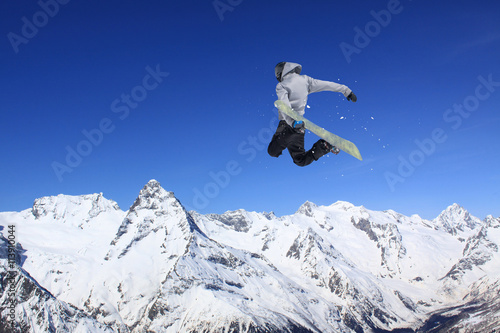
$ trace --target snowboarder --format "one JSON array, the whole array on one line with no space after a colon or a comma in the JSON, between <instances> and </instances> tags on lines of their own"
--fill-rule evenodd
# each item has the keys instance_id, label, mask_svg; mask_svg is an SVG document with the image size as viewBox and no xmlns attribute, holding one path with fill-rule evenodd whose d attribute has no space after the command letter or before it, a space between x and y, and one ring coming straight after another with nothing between
<instances>
[{"instance_id":1,"label":"snowboarder","mask_svg":"<svg viewBox=\"0 0 500 333\"><path fill-rule=\"evenodd\" d=\"M276 91L278 99L283 101L299 114L304 115L307 102L307 98L310 93L324 91L340 92L350 101L357 102L357 97L347 86L327 81L317 80L305 75L300 75L302 68L299 64L288 62L279 62L275 68L275 74L278 81ZM310 164L329 152L337 154L341 151L323 139L318 140L309 151L305 151L304 146L305 129L303 121L296 121L279 111L279 117L280 121L277 129L268 147L268 152L271 157L279 157L283 150L287 148L295 164L299 166L305 166Z\"/></svg>"}]
</instances>

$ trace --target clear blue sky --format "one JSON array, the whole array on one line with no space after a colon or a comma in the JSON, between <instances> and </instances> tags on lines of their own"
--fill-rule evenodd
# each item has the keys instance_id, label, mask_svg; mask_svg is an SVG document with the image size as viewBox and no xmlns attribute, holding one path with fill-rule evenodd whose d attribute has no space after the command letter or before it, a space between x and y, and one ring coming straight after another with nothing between
<instances>
[{"instance_id":1,"label":"clear blue sky","mask_svg":"<svg viewBox=\"0 0 500 333\"><path fill-rule=\"evenodd\" d=\"M393 209L404 214L433 218L455 201L479 217L500 216L500 26L498 1L268 1L230 0L211 1L94 1L43 0L37 1L3 1L0 6L1 44L1 76L0 211L18 211L31 207L35 198L63 193L74 195L101 192L127 210L147 180L156 179L188 208L204 213L220 213L241 208L254 211L273 211L278 215L291 214L306 200L325 206L342 199L375 210ZM357 144L365 160L361 162L346 154L325 157L305 168L296 167L287 153L277 159L267 156L267 143L275 129L275 88L274 65L282 60L302 63L303 74L348 85L358 96L358 103L347 102L341 94L326 92L310 95L306 118ZM306 136L307 149L318 139L310 132Z\"/></svg>"}]
</instances>

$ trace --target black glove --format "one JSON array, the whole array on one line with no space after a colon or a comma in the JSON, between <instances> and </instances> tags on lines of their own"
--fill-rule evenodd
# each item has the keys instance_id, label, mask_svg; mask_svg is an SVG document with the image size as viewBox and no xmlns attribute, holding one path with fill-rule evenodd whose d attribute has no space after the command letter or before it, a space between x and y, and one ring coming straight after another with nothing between
<instances>
[{"instance_id":1,"label":"black glove","mask_svg":"<svg viewBox=\"0 0 500 333\"><path fill-rule=\"evenodd\" d=\"M305 133L305 125L303 121L298 121L294 120L292 124L292 128L297 132L302 134Z\"/></svg>"},{"instance_id":2,"label":"black glove","mask_svg":"<svg viewBox=\"0 0 500 333\"><path fill-rule=\"evenodd\" d=\"M357 97L351 90L351 93L347 96L347 100L350 101L352 100L352 102L356 102L357 101Z\"/></svg>"}]
</instances>

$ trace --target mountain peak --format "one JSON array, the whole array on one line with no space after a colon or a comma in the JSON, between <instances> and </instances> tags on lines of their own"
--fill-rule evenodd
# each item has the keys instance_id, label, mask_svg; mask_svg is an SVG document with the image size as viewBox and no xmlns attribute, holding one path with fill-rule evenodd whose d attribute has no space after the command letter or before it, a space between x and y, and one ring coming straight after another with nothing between
<instances>
[{"instance_id":1,"label":"mountain peak","mask_svg":"<svg viewBox=\"0 0 500 333\"><path fill-rule=\"evenodd\" d=\"M153 179L146 184L140 192L140 196L153 196L156 194L163 194L163 192L168 192L164 190L159 182Z\"/></svg>"},{"instance_id":2,"label":"mountain peak","mask_svg":"<svg viewBox=\"0 0 500 333\"><path fill-rule=\"evenodd\" d=\"M114 247L105 258L111 258L114 254L118 254L118 258L123 257L133 246L137 246L140 243L146 248L150 250L155 248L162 252L166 253L172 248L176 249L169 252L172 252L178 249L183 249L194 230L199 231L199 229L192 219L191 215L187 212L175 196L173 192L168 192L162 188L159 182L155 180L150 180L141 190L137 198L125 217L114 239L110 244ZM168 243L169 250L165 249ZM141 241L148 238L146 242Z\"/></svg>"},{"instance_id":3,"label":"mountain peak","mask_svg":"<svg viewBox=\"0 0 500 333\"><path fill-rule=\"evenodd\" d=\"M145 185L145 189L147 187L154 188L161 187L161 184L156 180L154 179L152 179Z\"/></svg>"},{"instance_id":4,"label":"mountain peak","mask_svg":"<svg viewBox=\"0 0 500 333\"><path fill-rule=\"evenodd\" d=\"M499 218L495 218L491 215L489 215L485 218L484 222L485 226L495 228L500 228L500 216Z\"/></svg>"},{"instance_id":5,"label":"mountain peak","mask_svg":"<svg viewBox=\"0 0 500 333\"><path fill-rule=\"evenodd\" d=\"M462 206L457 203L453 203L453 204L446 208L445 211L456 211L460 212L462 211L466 211Z\"/></svg>"},{"instance_id":6,"label":"mountain peak","mask_svg":"<svg viewBox=\"0 0 500 333\"><path fill-rule=\"evenodd\" d=\"M467 210L458 204L457 203L453 203L453 204L449 206L444 210L441 213L438 217L439 220L439 218L444 219L448 219L451 217L455 217L459 216L464 217L470 217L470 216Z\"/></svg>"},{"instance_id":7,"label":"mountain peak","mask_svg":"<svg viewBox=\"0 0 500 333\"><path fill-rule=\"evenodd\" d=\"M467 210L458 204L454 203L445 209L434 221L435 225L439 228L443 228L448 232L454 235L459 231L466 231L465 229L471 230L476 228L480 224L480 220L478 218L471 216Z\"/></svg>"},{"instance_id":8,"label":"mountain peak","mask_svg":"<svg viewBox=\"0 0 500 333\"><path fill-rule=\"evenodd\" d=\"M109 211L117 211L121 209L115 201L104 198L103 193L94 193L94 194L75 196L66 195L50 196L43 197L35 200L32 207L31 212L35 219L40 219L46 216L50 217L55 220L61 219L62 220L73 219L77 215L82 214L86 216L87 214L92 218L97 216L101 213Z\"/></svg>"},{"instance_id":9,"label":"mountain peak","mask_svg":"<svg viewBox=\"0 0 500 333\"><path fill-rule=\"evenodd\" d=\"M338 201L329 206L332 207L346 211L350 210L351 209L355 208L355 205L349 202L345 201Z\"/></svg>"},{"instance_id":10,"label":"mountain peak","mask_svg":"<svg viewBox=\"0 0 500 333\"><path fill-rule=\"evenodd\" d=\"M139 194L133 205L130 207L130 211L135 211L143 209L157 210L169 199L175 198L174 193L172 192L168 192L162 188L160 183L156 180L152 179L142 188Z\"/></svg>"},{"instance_id":11,"label":"mountain peak","mask_svg":"<svg viewBox=\"0 0 500 333\"><path fill-rule=\"evenodd\" d=\"M317 208L318 206L315 204L309 201L306 201L305 203L300 206L296 213L299 214L303 214L307 216L312 217L313 215L313 210Z\"/></svg>"}]
</instances>

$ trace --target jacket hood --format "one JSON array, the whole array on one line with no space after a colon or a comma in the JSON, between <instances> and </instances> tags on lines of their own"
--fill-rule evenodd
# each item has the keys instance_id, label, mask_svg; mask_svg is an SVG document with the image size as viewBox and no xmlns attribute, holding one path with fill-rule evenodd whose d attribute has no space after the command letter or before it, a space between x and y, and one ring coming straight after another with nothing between
<instances>
[{"instance_id":1,"label":"jacket hood","mask_svg":"<svg viewBox=\"0 0 500 333\"><path fill-rule=\"evenodd\" d=\"M286 75L291 73L292 72L296 72L294 73L300 74L301 70L302 70L302 66L299 64L291 62L286 62L284 66L281 78L283 79Z\"/></svg>"},{"instance_id":2,"label":"jacket hood","mask_svg":"<svg viewBox=\"0 0 500 333\"><path fill-rule=\"evenodd\" d=\"M281 82L286 75L291 73L295 73L300 74L302 67L301 65L295 63L289 62L279 62L275 67L275 75L278 81Z\"/></svg>"}]
</instances>

